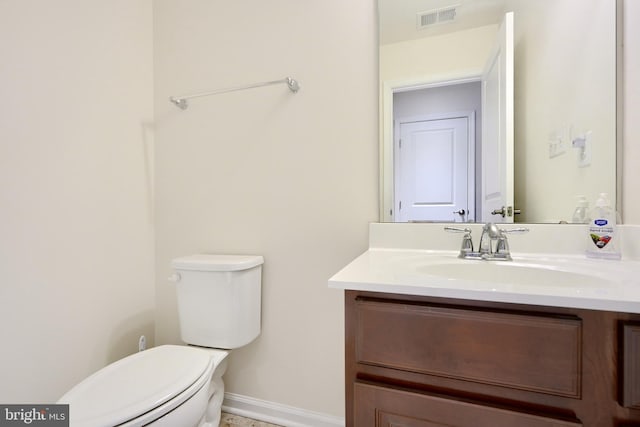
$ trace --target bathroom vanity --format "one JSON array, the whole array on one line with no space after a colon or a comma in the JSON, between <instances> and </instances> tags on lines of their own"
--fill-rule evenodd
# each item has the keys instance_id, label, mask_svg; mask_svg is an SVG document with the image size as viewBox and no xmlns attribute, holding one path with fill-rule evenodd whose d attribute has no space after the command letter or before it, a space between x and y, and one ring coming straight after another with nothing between
<instances>
[{"instance_id":1,"label":"bathroom vanity","mask_svg":"<svg viewBox=\"0 0 640 427\"><path fill-rule=\"evenodd\" d=\"M620 261L584 260L570 243L555 245L553 254L543 251L549 226L533 226L530 234L511 241L514 261L494 262L459 260L455 248L456 239L441 233L442 225L372 224L369 249L329 280L329 286L345 291L346 426L488 426L545 427L584 426L589 427L640 426L640 276L640 262L628 257ZM566 235L557 242L574 242L572 234L580 230L567 226ZM441 248L425 249L437 241ZM519 248L526 248L527 253L518 254ZM627 248L631 256L635 248ZM628 234L639 232L630 228Z\"/></svg>"}]
</instances>

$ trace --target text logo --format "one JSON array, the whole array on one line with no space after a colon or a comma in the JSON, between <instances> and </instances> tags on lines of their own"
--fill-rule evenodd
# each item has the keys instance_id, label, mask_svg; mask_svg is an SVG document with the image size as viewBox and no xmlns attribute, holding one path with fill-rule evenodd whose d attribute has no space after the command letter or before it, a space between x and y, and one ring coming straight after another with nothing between
<instances>
[{"instance_id":1,"label":"text logo","mask_svg":"<svg viewBox=\"0 0 640 427\"><path fill-rule=\"evenodd\" d=\"M38 405L32 404L15 405L0 405L0 427L21 426L56 427L69 427L69 405L65 404Z\"/></svg>"}]
</instances>

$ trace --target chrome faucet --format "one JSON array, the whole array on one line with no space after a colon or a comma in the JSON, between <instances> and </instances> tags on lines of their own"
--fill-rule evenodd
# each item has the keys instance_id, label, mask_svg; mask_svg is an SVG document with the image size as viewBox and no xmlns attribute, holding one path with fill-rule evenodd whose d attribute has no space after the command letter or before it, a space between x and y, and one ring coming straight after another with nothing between
<instances>
[{"instance_id":1,"label":"chrome faucet","mask_svg":"<svg viewBox=\"0 0 640 427\"><path fill-rule=\"evenodd\" d=\"M499 229L497 225L493 223L488 223L484 225L480 243L480 247L479 249L482 259L503 259L507 260L511 259L508 244L503 230Z\"/></svg>"},{"instance_id":2,"label":"chrome faucet","mask_svg":"<svg viewBox=\"0 0 640 427\"><path fill-rule=\"evenodd\" d=\"M486 223L483 228L478 251L474 251L471 235L471 229L445 226L445 230L451 232L464 232L463 240L459 256L459 258L470 259L497 260L503 260L507 261L512 260L506 234L517 233L524 233L530 230L527 228L501 229L495 223Z\"/></svg>"}]
</instances>

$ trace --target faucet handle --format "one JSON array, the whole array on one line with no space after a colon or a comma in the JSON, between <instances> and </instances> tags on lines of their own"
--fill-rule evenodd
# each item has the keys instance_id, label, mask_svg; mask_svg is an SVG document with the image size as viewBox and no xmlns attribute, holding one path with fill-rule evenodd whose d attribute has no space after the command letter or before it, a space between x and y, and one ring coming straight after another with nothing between
<instances>
[{"instance_id":1,"label":"faucet handle","mask_svg":"<svg viewBox=\"0 0 640 427\"><path fill-rule=\"evenodd\" d=\"M519 227L521 228L505 229L500 229L500 231L504 234L523 234L529 232L529 229L524 227Z\"/></svg>"},{"instance_id":2,"label":"faucet handle","mask_svg":"<svg viewBox=\"0 0 640 427\"><path fill-rule=\"evenodd\" d=\"M529 231L529 229L524 227L508 229L500 229L501 235L498 237L494 257L496 259L511 260L510 248L508 243L506 234L523 234Z\"/></svg>"},{"instance_id":3,"label":"faucet handle","mask_svg":"<svg viewBox=\"0 0 640 427\"><path fill-rule=\"evenodd\" d=\"M471 234L472 230L469 228L463 228L448 226L446 226L445 225L444 230L448 232L459 233L464 233Z\"/></svg>"}]
</instances>

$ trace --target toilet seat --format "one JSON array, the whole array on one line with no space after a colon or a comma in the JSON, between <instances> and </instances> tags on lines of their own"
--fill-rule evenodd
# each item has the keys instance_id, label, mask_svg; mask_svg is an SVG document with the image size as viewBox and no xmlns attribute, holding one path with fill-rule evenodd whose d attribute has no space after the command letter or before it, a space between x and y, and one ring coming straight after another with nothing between
<instances>
[{"instance_id":1,"label":"toilet seat","mask_svg":"<svg viewBox=\"0 0 640 427\"><path fill-rule=\"evenodd\" d=\"M74 387L60 399L59 403L70 404L70 424L74 426L112 426L132 423L136 425L142 425L157 419L181 405L209 383L213 371L227 353L222 351L218 358L210 351L194 347L167 345L162 345L124 358L98 371Z\"/></svg>"}]
</instances>

